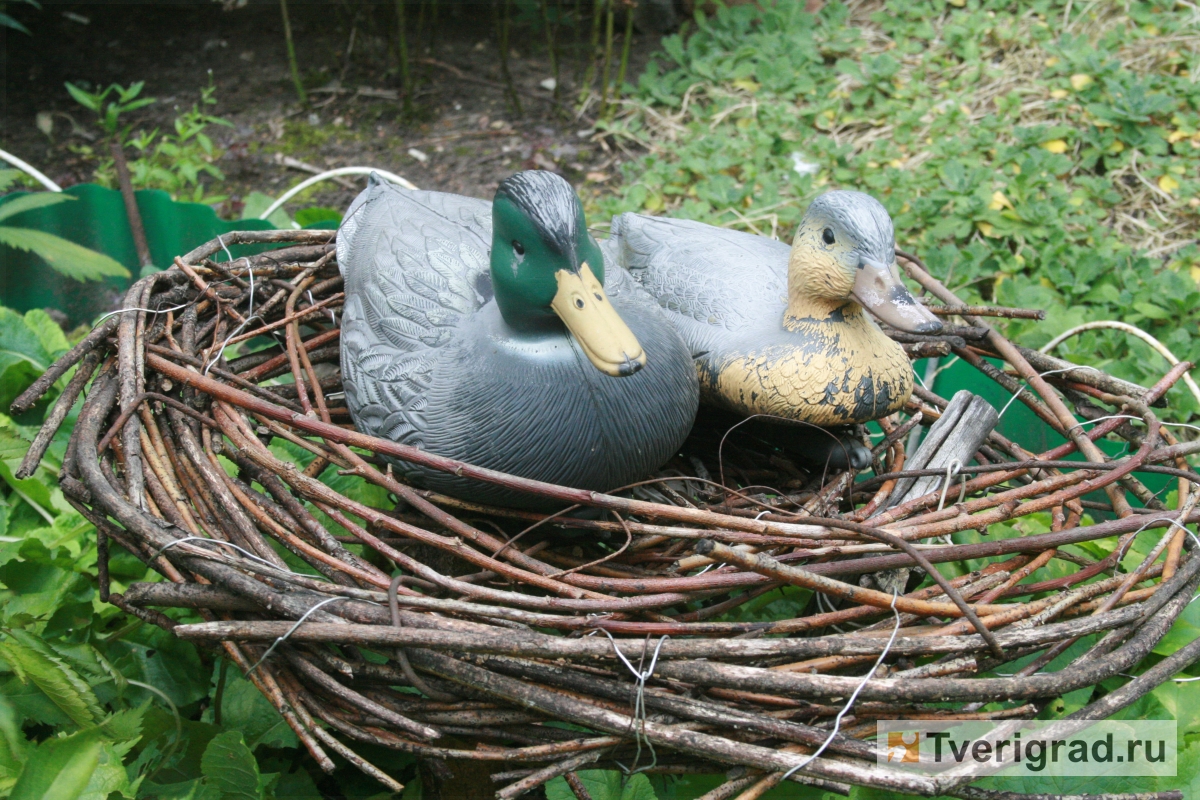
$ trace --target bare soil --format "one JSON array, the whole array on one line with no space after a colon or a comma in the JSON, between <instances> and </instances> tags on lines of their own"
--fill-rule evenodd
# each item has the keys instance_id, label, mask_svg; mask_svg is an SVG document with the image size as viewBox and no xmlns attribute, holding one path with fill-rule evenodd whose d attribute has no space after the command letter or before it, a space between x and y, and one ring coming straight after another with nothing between
<instances>
[{"instance_id":1,"label":"bare soil","mask_svg":"<svg viewBox=\"0 0 1200 800\"><path fill-rule=\"evenodd\" d=\"M30 162L64 186L92 179L97 159L83 152L98 132L90 113L71 99L62 84L68 80L92 87L146 81L145 93L159 102L130 116L136 128L170 127L175 116L195 104L211 70L219 103L211 111L232 123L232 127L210 126L207 131L223 151L215 163L227 179L209 190L232 197L217 210L226 218L241 216L241 198L255 189L275 197L307 176L293 161L318 169L352 166L378 167L400 174L420 187L489 198L502 178L522 168L555 169L576 185L602 184L614 176L619 157L591 134L592 120L578 109L577 83L583 71L574 28L561 28L560 105L540 83L553 76L542 30L518 18L510 35L510 67L523 114L505 100L492 2L440 1L436 32L409 39L417 77L413 114L403 114L394 44L394 6L341 3L299 4L293 0L290 10L298 60L309 94L310 108L300 106L289 72L279 4L263 2L228 11L215 2L132 4L45 4L42 11L10 4L9 8L34 34L7 33L3 55L4 85L0 146ZM357 178L344 184L325 182L288 206L290 211L314 204L344 209L364 183ZM634 34L629 76L636 76L658 44L657 36ZM53 128L49 136L37 128L38 114L51 115Z\"/></svg>"}]
</instances>

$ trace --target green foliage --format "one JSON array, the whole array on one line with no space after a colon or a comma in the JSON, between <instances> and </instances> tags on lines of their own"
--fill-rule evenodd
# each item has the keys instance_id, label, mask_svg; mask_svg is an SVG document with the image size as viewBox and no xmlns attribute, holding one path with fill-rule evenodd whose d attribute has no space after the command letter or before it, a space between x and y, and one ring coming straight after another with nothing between
<instances>
[{"instance_id":1,"label":"green foliage","mask_svg":"<svg viewBox=\"0 0 1200 800\"><path fill-rule=\"evenodd\" d=\"M79 281L98 280L111 276L129 277L128 270L109 256L94 251L52 234L33 229L13 226L0 226L0 244L23 251L31 251L41 258L53 269L61 274ZM0 205L0 221L23 212L75 200L72 195L48 192L28 195Z\"/></svg>"},{"instance_id":2,"label":"green foliage","mask_svg":"<svg viewBox=\"0 0 1200 800\"><path fill-rule=\"evenodd\" d=\"M693 29L663 40L664 51L641 76L625 114L600 127L649 151L623 165L625 182L612 194L596 194L589 210L604 216L626 210L664 213L788 238L811 198L834 187L864 190L879 198L894 216L899 247L922 255L933 271L966 299L1047 309L1046 322L1013 321L1006 333L1035 348L1078 322L1119 319L1146 329L1182 359L1199 359L1200 249L1192 240L1200 215L1200 89L1187 58L1160 37L1194 37L1195 20L1159 3L1078 6L1063 2L972 0L959 10L939 2L888 0L876 11L853 17L842 4L831 3L816 17L791 2L722 8L713 18L698 16ZM1167 365L1148 346L1121 332L1093 330L1067 341L1056 354L1146 384L1158 379ZM1177 417L1200 411L1195 399L1180 385L1169 395Z\"/></svg>"},{"instance_id":3,"label":"green foliage","mask_svg":"<svg viewBox=\"0 0 1200 800\"><path fill-rule=\"evenodd\" d=\"M149 98L136 99L143 85L140 81L126 89L114 84L100 94L87 93L68 82L67 88L78 102L97 113L101 127L111 138L136 151L137 156L127 162L134 189L161 189L170 193L174 199L209 204L221 203L227 197L217 194L208 194L208 182L224 180L224 175L215 163L221 154L206 131L210 125L231 126L229 122L208 112L208 108L217 104L211 72L208 85L201 88L199 102L176 117L170 131L140 129L131 136L131 126L120 128L119 119L122 114L155 102ZM88 145L73 147L77 154L97 160L95 182L111 188L117 184L114 161L105 153L98 154ZM108 94L115 91L117 99L105 105L104 101Z\"/></svg>"},{"instance_id":4,"label":"green foliage","mask_svg":"<svg viewBox=\"0 0 1200 800\"><path fill-rule=\"evenodd\" d=\"M64 500L55 480L74 418L73 413L52 443L42 467L28 480L13 477L47 406L43 403L17 420L0 414L0 798L15 800L120 800L187 798L195 800L270 800L277 797L320 799L294 735L254 686L230 669L222 700L223 718L213 718L218 661L169 633L131 618L97 598L95 529ZM0 307L0 403L4 408L71 344L43 310L21 314ZM133 582L158 580L140 561L113 544L109 566L114 592ZM350 778L346 797L364 797L379 790L359 791L362 781ZM199 621L199 616L185 612L175 614L182 621ZM52 389L50 401L70 377L70 372Z\"/></svg>"},{"instance_id":5,"label":"green foliage","mask_svg":"<svg viewBox=\"0 0 1200 800\"><path fill-rule=\"evenodd\" d=\"M244 204L241 219L256 219L273 204L275 199L259 191L252 191L244 197ZM266 219L278 229L289 229L294 227L291 219L283 208L278 208Z\"/></svg>"},{"instance_id":6,"label":"green foliage","mask_svg":"<svg viewBox=\"0 0 1200 800\"><path fill-rule=\"evenodd\" d=\"M594 800L656 800L656 795L649 779L645 774L636 774L627 778L617 771L586 770L576 773ZM547 800L574 800L575 795L564 778L560 777L549 782L546 786Z\"/></svg>"},{"instance_id":7,"label":"green foliage","mask_svg":"<svg viewBox=\"0 0 1200 800\"><path fill-rule=\"evenodd\" d=\"M121 130L120 125L121 115L157 102L155 98L138 97L145 83L140 81L124 87L114 83L100 92L88 92L76 85L68 82L64 84L70 95L80 104L97 115L99 124L107 135L121 139L128 133L128 128ZM111 94L115 98L105 103Z\"/></svg>"},{"instance_id":8,"label":"green foliage","mask_svg":"<svg viewBox=\"0 0 1200 800\"><path fill-rule=\"evenodd\" d=\"M63 738L48 739L37 746L25 761L21 773L11 791L10 800L76 800L84 793L99 763L102 744L100 732L94 728Z\"/></svg>"},{"instance_id":9,"label":"green foliage","mask_svg":"<svg viewBox=\"0 0 1200 800\"><path fill-rule=\"evenodd\" d=\"M298 210L294 220L301 228L324 223L330 223L335 227L341 223L343 214L336 209L325 207L310 207Z\"/></svg>"},{"instance_id":10,"label":"green foliage","mask_svg":"<svg viewBox=\"0 0 1200 800\"><path fill-rule=\"evenodd\" d=\"M27 35L32 35L26 27L9 15L0 11L0 27L7 28L21 32ZM16 0L40 10L42 5L35 0Z\"/></svg>"},{"instance_id":11,"label":"green foliage","mask_svg":"<svg viewBox=\"0 0 1200 800\"><path fill-rule=\"evenodd\" d=\"M207 113L204 108L216 104L215 90L210 73L210 84L201 89L200 102L174 120L174 133L160 133L157 128L147 133L143 131L129 140L130 144L140 155L130 162L131 179L135 187L164 189L177 199L184 199L199 203L214 204L225 200L225 195L208 195L200 179L203 174L217 181L224 180L224 175L213 163L220 155L209 136L203 132L210 125L232 126L227 120Z\"/></svg>"},{"instance_id":12,"label":"green foliage","mask_svg":"<svg viewBox=\"0 0 1200 800\"><path fill-rule=\"evenodd\" d=\"M205 784L220 793L222 800L260 800L263 796L262 776L252 752L245 744L241 732L233 730L215 736L209 743L204 753L201 764Z\"/></svg>"}]
</instances>

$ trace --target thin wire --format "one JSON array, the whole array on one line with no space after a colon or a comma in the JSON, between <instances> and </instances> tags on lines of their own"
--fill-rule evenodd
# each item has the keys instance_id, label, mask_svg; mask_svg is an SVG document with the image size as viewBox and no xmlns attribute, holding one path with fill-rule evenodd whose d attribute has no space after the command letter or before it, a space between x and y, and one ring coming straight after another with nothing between
<instances>
[{"instance_id":1,"label":"thin wire","mask_svg":"<svg viewBox=\"0 0 1200 800\"><path fill-rule=\"evenodd\" d=\"M633 763L635 768L640 757L643 739L651 752L652 762L642 769L629 769L617 762L628 775L654 768L657 763L657 755L652 743L644 734L644 728L646 717L644 694L646 680L653 675L662 646L669 637L663 634L654 650L649 667L643 671L636 669L620 650L614 638L605 628L599 629L608 637L617 656L634 676L637 682L633 721L635 728L635 740L637 747Z\"/></svg>"},{"instance_id":2,"label":"thin wire","mask_svg":"<svg viewBox=\"0 0 1200 800\"><path fill-rule=\"evenodd\" d=\"M337 321L335 313L332 308L326 306L326 310L330 315L332 323L336 325ZM316 305L316 303L311 290L307 290L307 296L311 306Z\"/></svg>"},{"instance_id":3,"label":"thin wire","mask_svg":"<svg viewBox=\"0 0 1200 800\"><path fill-rule=\"evenodd\" d=\"M1103 329L1112 329L1124 331L1136 336L1146 342L1168 361L1172 366L1180 363L1178 358L1160 341L1145 331L1130 324L1117 321L1095 321L1073 327L1053 339L1041 348L1038 352L1046 353L1058 346L1062 342L1077 334L1088 330ZM1188 372L1184 372L1183 380L1196 399L1200 402L1200 388Z\"/></svg>"},{"instance_id":4,"label":"thin wire","mask_svg":"<svg viewBox=\"0 0 1200 800\"><path fill-rule=\"evenodd\" d=\"M1138 535L1145 530L1152 524L1156 522L1168 522L1169 525L1177 527L1190 537L1197 543L1197 547L1200 548L1200 539L1176 519L1160 517L1153 517L1147 521L1144 525L1137 529L1119 552L1116 562L1117 567L1119 567L1127 552Z\"/></svg>"},{"instance_id":5,"label":"thin wire","mask_svg":"<svg viewBox=\"0 0 1200 800\"><path fill-rule=\"evenodd\" d=\"M943 480L939 503L937 510L942 512L948 489L955 477L961 472L963 465L960 459L954 458L946 466L946 472ZM960 497L959 501L961 504L962 498L962 492L960 492ZM965 480L962 491L965 492Z\"/></svg>"},{"instance_id":6,"label":"thin wire","mask_svg":"<svg viewBox=\"0 0 1200 800\"><path fill-rule=\"evenodd\" d=\"M214 357L204 368L203 374L207 375L212 366L216 364L220 359L229 342L243 330L250 322L256 318L254 314L254 297L255 293L253 269L249 258L245 258L249 277L249 300L248 315L243 321L224 341ZM234 262L232 255L221 236L217 236L218 240L229 260L231 270Z\"/></svg>"},{"instance_id":7,"label":"thin wire","mask_svg":"<svg viewBox=\"0 0 1200 800\"><path fill-rule=\"evenodd\" d=\"M196 541L229 547L238 551L251 559L283 572L292 572L285 567L282 568L233 543L197 536L188 536L170 542L154 553L149 560L152 562L168 549L176 545L191 541Z\"/></svg>"},{"instance_id":8,"label":"thin wire","mask_svg":"<svg viewBox=\"0 0 1200 800\"><path fill-rule=\"evenodd\" d=\"M897 636L901 626L901 617L896 608L897 590L894 589L891 605L895 620L894 628L885 647L879 656L871 670L869 670L855 689L846 704L836 716L833 728L829 735L817 750L800 763L784 773L780 780L786 780L794 773L807 766L821 754L838 734L843 717L847 714L855 702L859 694L878 669L888 654Z\"/></svg>"},{"instance_id":9,"label":"thin wire","mask_svg":"<svg viewBox=\"0 0 1200 800\"><path fill-rule=\"evenodd\" d=\"M997 418L997 422L1002 418L1008 409L1013 403L1029 386L1025 385L1020 387L1004 405ZM1089 369L1100 372L1091 366L1079 366L1073 365L1066 368L1053 370L1042 373L1038 373L1039 377L1043 377L1055 374L1072 371L1076 369Z\"/></svg>"},{"instance_id":10,"label":"thin wire","mask_svg":"<svg viewBox=\"0 0 1200 800\"><path fill-rule=\"evenodd\" d=\"M107 313L97 318L93 324L93 326L97 325L101 322L109 317L127 312L136 311L157 314L170 312L186 308L193 304L190 302L169 308L163 309L154 309L137 307L131 308L125 308Z\"/></svg>"},{"instance_id":11,"label":"thin wire","mask_svg":"<svg viewBox=\"0 0 1200 800\"><path fill-rule=\"evenodd\" d=\"M1099 417L1081 422L1069 429L1072 430L1077 427L1107 420L1120 419L1131 420L1137 422L1144 422L1143 418L1131 415L1122 415L1118 414ZM1158 422L1163 426L1182 427L1200 431L1200 426L1192 425L1187 423L1163 421Z\"/></svg>"},{"instance_id":12,"label":"thin wire","mask_svg":"<svg viewBox=\"0 0 1200 800\"><path fill-rule=\"evenodd\" d=\"M319 602L305 612L285 634L275 640L274 642L258 660L246 673L247 678L271 655L276 648L293 634L300 626L310 616L323 606L336 601L348 599L344 597L331 597Z\"/></svg>"}]
</instances>

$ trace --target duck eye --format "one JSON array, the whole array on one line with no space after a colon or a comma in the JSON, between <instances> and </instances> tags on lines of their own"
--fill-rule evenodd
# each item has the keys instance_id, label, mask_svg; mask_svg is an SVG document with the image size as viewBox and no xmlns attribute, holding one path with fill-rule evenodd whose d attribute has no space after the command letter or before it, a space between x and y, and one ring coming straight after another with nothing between
<instances>
[{"instance_id":1,"label":"duck eye","mask_svg":"<svg viewBox=\"0 0 1200 800\"><path fill-rule=\"evenodd\" d=\"M523 256L525 252L524 246L518 241L514 240L512 243L513 251L519 256Z\"/></svg>"},{"instance_id":2,"label":"duck eye","mask_svg":"<svg viewBox=\"0 0 1200 800\"><path fill-rule=\"evenodd\" d=\"M823 230L822 237L824 242L828 245L833 245L835 242L835 237L832 229L827 227Z\"/></svg>"}]
</instances>

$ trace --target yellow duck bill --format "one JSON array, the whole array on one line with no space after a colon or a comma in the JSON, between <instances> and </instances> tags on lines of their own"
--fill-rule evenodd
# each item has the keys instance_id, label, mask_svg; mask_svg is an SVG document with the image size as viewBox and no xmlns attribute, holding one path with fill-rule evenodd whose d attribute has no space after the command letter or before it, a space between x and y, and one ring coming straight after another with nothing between
<instances>
[{"instance_id":1,"label":"yellow duck bill","mask_svg":"<svg viewBox=\"0 0 1200 800\"><path fill-rule=\"evenodd\" d=\"M646 356L642 347L633 333L613 307L602 285L585 262L576 273L563 269L556 273L557 291L551 305L595 367L606 374L615 377L631 376L646 364Z\"/></svg>"},{"instance_id":2,"label":"yellow duck bill","mask_svg":"<svg viewBox=\"0 0 1200 800\"><path fill-rule=\"evenodd\" d=\"M909 333L932 334L941 330L943 324L912 295L902 282L894 262L890 265L863 257L851 294L854 299L879 319L897 330Z\"/></svg>"}]
</instances>

